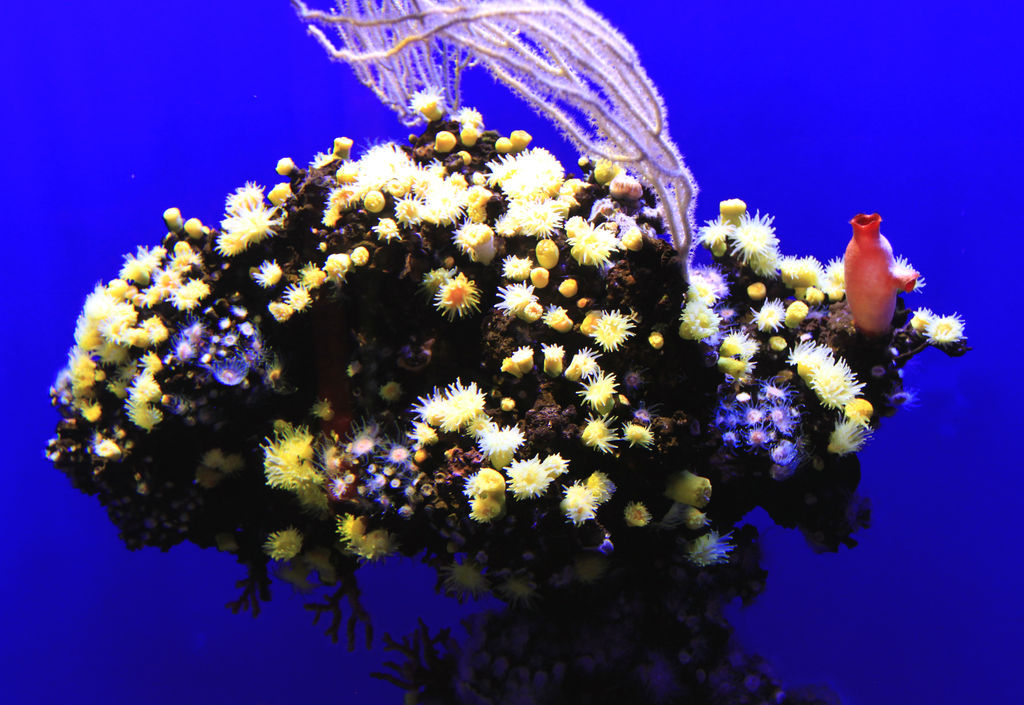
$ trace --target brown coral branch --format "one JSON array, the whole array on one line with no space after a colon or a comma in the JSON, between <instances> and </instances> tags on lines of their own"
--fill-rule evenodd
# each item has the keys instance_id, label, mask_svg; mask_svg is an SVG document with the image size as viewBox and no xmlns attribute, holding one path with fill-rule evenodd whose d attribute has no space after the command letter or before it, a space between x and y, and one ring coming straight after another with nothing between
<instances>
[{"instance_id":1,"label":"brown coral branch","mask_svg":"<svg viewBox=\"0 0 1024 705\"><path fill-rule=\"evenodd\" d=\"M234 613L244 610L250 611L254 617L258 616L260 609L260 602L270 601L270 580L268 576L265 563L247 565L248 572L247 577L236 582L236 588L242 588L242 593L237 600L228 602L226 606Z\"/></svg>"},{"instance_id":2,"label":"brown coral branch","mask_svg":"<svg viewBox=\"0 0 1024 705\"><path fill-rule=\"evenodd\" d=\"M346 623L346 641L347 649L351 651L355 649L356 628L361 621L365 626L365 644L367 649L372 646L373 630L370 615L362 604L360 598L360 592L354 574L341 579L339 587L327 597L323 603L310 603L305 605L306 609L314 612L314 624L318 623L322 614L327 613L331 614L331 621L327 628L326 633L336 644L339 640L339 635L343 619L342 600L347 599L351 612Z\"/></svg>"}]
</instances>

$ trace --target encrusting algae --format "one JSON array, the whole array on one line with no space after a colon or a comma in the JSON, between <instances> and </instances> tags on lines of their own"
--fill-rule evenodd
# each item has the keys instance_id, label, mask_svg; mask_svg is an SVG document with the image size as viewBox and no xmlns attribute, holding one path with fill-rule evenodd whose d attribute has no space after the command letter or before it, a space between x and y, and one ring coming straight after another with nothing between
<instances>
[{"instance_id":1,"label":"encrusting algae","mask_svg":"<svg viewBox=\"0 0 1024 705\"><path fill-rule=\"evenodd\" d=\"M844 296L850 266L782 255L774 221L733 198L695 236L714 262L696 266L663 237L667 230L656 193L614 161L582 159L575 174L521 130L503 137L471 109L448 114L441 96L418 95L412 107L429 121L423 133L361 151L344 137L302 169L287 157L276 164L282 181L268 190L251 182L229 195L218 227L167 210L165 239L126 256L120 273L87 296L65 367L50 393L62 416L47 455L81 490L99 496L129 547L169 547L183 541L232 553L250 572L234 608L256 611L269 594L269 571L300 586L320 585L332 636L339 637L345 600L349 643L368 616L360 604L356 576L359 565L398 554L435 567L439 588L459 598L491 592L510 607L472 620L467 645L421 630L394 646L410 660L387 678L424 702L504 702L528 689L534 702L611 702L640 686L658 702L710 702L726 693L730 702L819 702L815 697L782 692L760 662L739 652L713 605L738 596L751 600L764 586L755 530L740 519L760 505L780 524L799 527L819 550L835 550L868 522L855 454L906 397L900 372L910 358L930 346L955 356L967 351L961 319L895 304L885 337L858 331Z\"/></svg>"}]
</instances>

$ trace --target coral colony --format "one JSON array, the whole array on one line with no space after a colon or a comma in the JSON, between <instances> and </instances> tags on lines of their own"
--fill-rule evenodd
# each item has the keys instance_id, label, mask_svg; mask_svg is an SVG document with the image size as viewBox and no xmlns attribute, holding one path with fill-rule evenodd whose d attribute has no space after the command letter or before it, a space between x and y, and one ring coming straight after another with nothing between
<instances>
[{"instance_id":1,"label":"coral colony","mask_svg":"<svg viewBox=\"0 0 1024 705\"><path fill-rule=\"evenodd\" d=\"M845 263L783 254L773 220L735 199L721 201L720 216L697 229L689 225L693 184L668 137L661 103L624 38L578 2L485 3L417 3L413 18L396 2L383 12L360 3L322 14L295 3L311 32L411 123L426 122L408 141L357 149L344 137L306 166L281 158L270 190L250 182L230 194L216 226L166 210L167 235L127 256L119 273L87 296L67 361L50 393L61 418L47 455L78 489L98 496L129 547L170 547L184 540L230 553L248 570L232 609L258 611L274 577L313 592L310 605L333 637L371 637L356 578L359 566L397 554L436 568L438 589L459 599L491 593L507 606L469 619L463 639L425 627L389 645L403 656L383 678L406 690L406 703L818 703L831 696L782 689L763 661L741 652L720 612L725 601L754 599L764 584L756 530L741 519L760 506L781 526L798 527L817 550L836 550L869 521L855 454L907 397L900 368L929 346L956 357L967 350L962 319L904 305L896 291L921 288L921 277L880 237L878 216L857 215ZM588 155L566 166L521 130L499 135L476 110L458 106L457 74L473 58L543 108ZM704 266L694 262L690 243L710 253ZM331 26L339 31L341 49L326 40Z\"/></svg>"}]
</instances>

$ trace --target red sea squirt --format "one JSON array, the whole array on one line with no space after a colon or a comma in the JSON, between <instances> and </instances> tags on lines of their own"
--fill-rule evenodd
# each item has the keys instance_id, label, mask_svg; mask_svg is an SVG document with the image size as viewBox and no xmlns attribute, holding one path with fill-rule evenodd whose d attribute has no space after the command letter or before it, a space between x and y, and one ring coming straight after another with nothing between
<instances>
[{"instance_id":1,"label":"red sea squirt","mask_svg":"<svg viewBox=\"0 0 1024 705\"><path fill-rule=\"evenodd\" d=\"M908 292L913 291L919 272L898 265L893 255L890 243L880 232L881 216L876 213L871 215L859 214L850 221L853 229L853 234L845 253L845 270L846 294L856 327L866 335L877 336L886 333L889 329L895 309L897 293L901 290Z\"/></svg>"}]
</instances>

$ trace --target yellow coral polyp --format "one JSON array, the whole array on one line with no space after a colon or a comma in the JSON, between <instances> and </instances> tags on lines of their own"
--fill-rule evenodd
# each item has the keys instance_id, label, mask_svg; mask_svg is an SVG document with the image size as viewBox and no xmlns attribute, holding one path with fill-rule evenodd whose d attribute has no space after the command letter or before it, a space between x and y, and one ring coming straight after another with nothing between
<instances>
[{"instance_id":1,"label":"yellow coral polyp","mask_svg":"<svg viewBox=\"0 0 1024 705\"><path fill-rule=\"evenodd\" d=\"M507 256L502 263L502 276L507 279L518 282L524 282L529 276L533 266L532 261L527 257Z\"/></svg>"},{"instance_id":2,"label":"yellow coral polyp","mask_svg":"<svg viewBox=\"0 0 1024 705\"><path fill-rule=\"evenodd\" d=\"M269 439L263 444L264 456L264 471L267 485L274 488L296 492L305 485L315 484L319 485L321 479L314 462L314 439L306 427L295 427L286 423L279 423L273 439Z\"/></svg>"},{"instance_id":3,"label":"yellow coral polyp","mask_svg":"<svg viewBox=\"0 0 1024 705\"><path fill-rule=\"evenodd\" d=\"M125 263L120 272L119 276L140 286L145 286L149 284L153 272L161 265L167 250L161 247L146 248L138 247L135 255L125 255Z\"/></svg>"},{"instance_id":4,"label":"yellow coral polyp","mask_svg":"<svg viewBox=\"0 0 1024 705\"><path fill-rule=\"evenodd\" d=\"M412 431L409 435L414 441L416 447L421 448L431 445L437 442L439 438L435 430L429 424L422 422L414 422ZM422 462L420 459L416 462Z\"/></svg>"},{"instance_id":5,"label":"yellow coral polyp","mask_svg":"<svg viewBox=\"0 0 1024 705\"><path fill-rule=\"evenodd\" d=\"M315 289L322 285L328 276L326 272L311 262L305 265L299 272L299 283L304 287L309 290Z\"/></svg>"},{"instance_id":6,"label":"yellow coral polyp","mask_svg":"<svg viewBox=\"0 0 1024 705\"><path fill-rule=\"evenodd\" d=\"M296 310L294 309L284 302L280 301L274 301L268 304L268 310L276 321L281 322L286 322L292 317Z\"/></svg>"},{"instance_id":7,"label":"yellow coral polyp","mask_svg":"<svg viewBox=\"0 0 1024 705\"><path fill-rule=\"evenodd\" d=\"M542 267L536 267L531 270L529 276L531 282L536 288L541 289L545 288L548 284L550 280L550 271Z\"/></svg>"},{"instance_id":8,"label":"yellow coral polyp","mask_svg":"<svg viewBox=\"0 0 1024 705\"><path fill-rule=\"evenodd\" d=\"M844 359L827 356L817 361L809 371L806 378L810 387L816 394L820 402L828 408L841 409L854 400L864 387L863 383L859 383L856 376Z\"/></svg>"},{"instance_id":9,"label":"yellow coral polyp","mask_svg":"<svg viewBox=\"0 0 1024 705\"><path fill-rule=\"evenodd\" d=\"M847 418L865 425L868 424L873 414L873 406L868 400L861 397L858 397L847 403L844 408L844 413Z\"/></svg>"},{"instance_id":10,"label":"yellow coral polyp","mask_svg":"<svg viewBox=\"0 0 1024 705\"><path fill-rule=\"evenodd\" d=\"M628 250L635 252L641 250L643 246L643 235L639 228L634 227L627 231L622 237L622 245Z\"/></svg>"},{"instance_id":11,"label":"yellow coral polyp","mask_svg":"<svg viewBox=\"0 0 1024 705\"><path fill-rule=\"evenodd\" d=\"M605 415L611 412L615 405L617 392L615 375L601 372L584 383L584 388L578 391L584 402L600 415Z\"/></svg>"},{"instance_id":12,"label":"yellow coral polyp","mask_svg":"<svg viewBox=\"0 0 1024 705\"><path fill-rule=\"evenodd\" d=\"M642 502L629 502L624 509L624 519L627 526L634 527L643 527L650 523L651 519L651 513Z\"/></svg>"},{"instance_id":13,"label":"yellow coral polyp","mask_svg":"<svg viewBox=\"0 0 1024 705\"><path fill-rule=\"evenodd\" d=\"M542 318L544 311L543 306L537 301L532 301L525 306L522 310L517 312L516 316L520 319L528 323L532 323Z\"/></svg>"},{"instance_id":14,"label":"yellow coral polyp","mask_svg":"<svg viewBox=\"0 0 1024 705\"><path fill-rule=\"evenodd\" d=\"M838 422L831 433L827 449L829 453L842 456L859 451L864 445L871 434L870 429L864 424L857 420L847 418Z\"/></svg>"},{"instance_id":15,"label":"yellow coral polyp","mask_svg":"<svg viewBox=\"0 0 1024 705\"><path fill-rule=\"evenodd\" d=\"M435 137L434 149L438 152L445 153L451 152L457 144L457 138L451 131L439 131Z\"/></svg>"},{"instance_id":16,"label":"yellow coral polyp","mask_svg":"<svg viewBox=\"0 0 1024 705\"><path fill-rule=\"evenodd\" d=\"M786 327L795 328L799 326L807 316L809 312L809 308L806 303L799 301L793 301L786 309L784 321Z\"/></svg>"},{"instance_id":17,"label":"yellow coral polyp","mask_svg":"<svg viewBox=\"0 0 1024 705\"><path fill-rule=\"evenodd\" d=\"M564 347L554 344L546 344L541 346L544 355L543 368L544 372L549 376L556 377L563 372L564 364Z\"/></svg>"},{"instance_id":18,"label":"yellow coral polyp","mask_svg":"<svg viewBox=\"0 0 1024 705\"><path fill-rule=\"evenodd\" d=\"M160 399L162 395L162 391L154 376L153 372L149 370L144 370L133 379L131 384L128 389L129 398L138 403L151 403Z\"/></svg>"},{"instance_id":19,"label":"yellow coral polyp","mask_svg":"<svg viewBox=\"0 0 1024 705\"><path fill-rule=\"evenodd\" d=\"M286 182L282 182L275 185L269 192L267 197L272 205L279 206L293 196L290 184ZM188 231L192 218L186 225L186 231Z\"/></svg>"},{"instance_id":20,"label":"yellow coral polyp","mask_svg":"<svg viewBox=\"0 0 1024 705\"><path fill-rule=\"evenodd\" d=\"M747 211L746 203L740 199L736 198L720 201L720 218L726 223L737 226Z\"/></svg>"},{"instance_id":21,"label":"yellow coral polyp","mask_svg":"<svg viewBox=\"0 0 1024 705\"><path fill-rule=\"evenodd\" d=\"M193 267L201 268L203 263L202 255L194 250L188 242L182 240L174 244L173 249L173 255L169 264L171 268L182 272L186 272Z\"/></svg>"},{"instance_id":22,"label":"yellow coral polyp","mask_svg":"<svg viewBox=\"0 0 1024 705\"><path fill-rule=\"evenodd\" d=\"M340 159L347 160L350 155L351 149L354 143L352 139L347 137L339 137L334 139L332 154Z\"/></svg>"},{"instance_id":23,"label":"yellow coral polyp","mask_svg":"<svg viewBox=\"0 0 1024 705\"><path fill-rule=\"evenodd\" d=\"M98 378L97 376L100 372L96 363L89 354L76 347L72 349L69 355L68 371L71 378L72 392L75 397L91 395L91 391Z\"/></svg>"},{"instance_id":24,"label":"yellow coral polyp","mask_svg":"<svg viewBox=\"0 0 1024 705\"><path fill-rule=\"evenodd\" d=\"M228 197L225 217L221 222L221 233L217 241L217 250L222 256L232 257L273 235L284 221L277 207L268 208L263 201L263 188L250 182L238 189Z\"/></svg>"},{"instance_id":25,"label":"yellow coral polyp","mask_svg":"<svg viewBox=\"0 0 1024 705\"><path fill-rule=\"evenodd\" d=\"M233 454L225 455L222 449L218 448L212 448L204 453L200 458L199 463L199 470L205 470L218 476L231 474L240 470L244 467L245 463L244 458L238 454Z\"/></svg>"},{"instance_id":26,"label":"yellow coral polyp","mask_svg":"<svg viewBox=\"0 0 1024 705\"><path fill-rule=\"evenodd\" d=\"M372 189L365 194L363 198L363 205L366 210L371 213L378 213L383 210L386 204L385 196L378 190Z\"/></svg>"},{"instance_id":27,"label":"yellow coral polyp","mask_svg":"<svg viewBox=\"0 0 1024 705\"><path fill-rule=\"evenodd\" d=\"M723 356L718 358L717 365L718 369L725 374L737 379L748 376L753 366L750 361L737 358Z\"/></svg>"},{"instance_id":28,"label":"yellow coral polyp","mask_svg":"<svg viewBox=\"0 0 1024 705\"><path fill-rule=\"evenodd\" d=\"M564 373L565 377L572 381L577 381L582 378L588 377L595 374L599 371L596 354L587 347L575 353Z\"/></svg>"},{"instance_id":29,"label":"yellow coral polyp","mask_svg":"<svg viewBox=\"0 0 1024 705\"><path fill-rule=\"evenodd\" d=\"M697 531L707 526L709 520L706 514L693 506L685 506L681 514L682 522L687 528L693 531Z\"/></svg>"},{"instance_id":30,"label":"yellow coral polyp","mask_svg":"<svg viewBox=\"0 0 1024 705\"><path fill-rule=\"evenodd\" d=\"M622 170L620 166L606 159L600 159L595 163L594 172L594 178L600 184L605 185L612 181Z\"/></svg>"},{"instance_id":31,"label":"yellow coral polyp","mask_svg":"<svg viewBox=\"0 0 1024 705\"><path fill-rule=\"evenodd\" d=\"M834 259L829 261L825 268L824 274L820 282L819 287L828 298L832 301L838 301L845 297L845 265L843 260L839 259Z\"/></svg>"},{"instance_id":32,"label":"yellow coral polyp","mask_svg":"<svg viewBox=\"0 0 1024 705\"><path fill-rule=\"evenodd\" d=\"M531 371L534 366L534 356L532 348L525 346L517 349L512 356L504 358L501 367L501 371L509 373L518 378Z\"/></svg>"},{"instance_id":33,"label":"yellow coral polyp","mask_svg":"<svg viewBox=\"0 0 1024 705\"><path fill-rule=\"evenodd\" d=\"M600 505L607 501L615 491L616 487L607 474L600 471L594 471L586 480L585 485L592 495L596 504Z\"/></svg>"},{"instance_id":34,"label":"yellow coral polyp","mask_svg":"<svg viewBox=\"0 0 1024 705\"><path fill-rule=\"evenodd\" d=\"M530 459L513 461L505 470L508 477L508 487L515 498L521 500L539 497L545 493L553 478L545 469L537 455Z\"/></svg>"},{"instance_id":35,"label":"yellow coral polyp","mask_svg":"<svg viewBox=\"0 0 1024 705\"><path fill-rule=\"evenodd\" d=\"M493 231L487 224L483 223L468 222L459 228L454 235L453 240L457 247L473 261L487 265L492 261L497 251Z\"/></svg>"},{"instance_id":36,"label":"yellow coral polyp","mask_svg":"<svg viewBox=\"0 0 1024 705\"><path fill-rule=\"evenodd\" d=\"M277 285L280 281L283 275L283 271L276 261L270 260L266 260L261 263L259 267L251 271L251 276L258 285L264 288L271 288Z\"/></svg>"},{"instance_id":37,"label":"yellow coral polyp","mask_svg":"<svg viewBox=\"0 0 1024 705\"><path fill-rule=\"evenodd\" d=\"M184 231L189 238L196 240L209 233L209 229L204 225L200 219L194 217L188 219L184 224Z\"/></svg>"},{"instance_id":38,"label":"yellow coral polyp","mask_svg":"<svg viewBox=\"0 0 1024 705\"><path fill-rule=\"evenodd\" d=\"M559 249L556 243L550 239L541 239L535 247L535 253L539 265L544 268L551 269L557 265L559 258Z\"/></svg>"},{"instance_id":39,"label":"yellow coral polyp","mask_svg":"<svg viewBox=\"0 0 1024 705\"><path fill-rule=\"evenodd\" d=\"M650 448L653 444L653 435L648 426L636 423L627 423L623 430L623 436L625 440L629 442L630 446L639 446L645 448Z\"/></svg>"},{"instance_id":40,"label":"yellow coral polyp","mask_svg":"<svg viewBox=\"0 0 1024 705\"><path fill-rule=\"evenodd\" d=\"M699 508L705 507L711 499L712 486L710 480L688 471L683 471L670 477L666 486L665 495L673 501Z\"/></svg>"},{"instance_id":41,"label":"yellow coral polyp","mask_svg":"<svg viewBox=\"0 0 1024 705\"><path fill-rule=\"evenodd\" d=\"M924 308L914 310L914 314L910 321L910 325L917 333L924 333L927 327L936 316L931 310Z\"/></svg>"},{"instance_id":42,"label":"yellow coral polyp","mask_svg":"<svg viewBox=\"0 0 1024 705\"><path fill-rule=\"evenodd\" d=\"M569 278L561 282L558 287L558 290L561 295L567 298L573 298L578 292L578 285L575 279Z\"/></svg>"},{"instance_id":43,"label":"yellow coral polyp","mask_svg":"<svg viewBox=\"0 0 1024 705\"><path fill-rule=\"evenodd\" d=\"M783 283L793 289L812 287L816 287L825 274L822 266L813 256L799 258L791 257L783 257L778 260L778 265Z\"/></svg>"},{"instance_id":44,"label":"yellow coral polyp","mask_svg":"<svg viewBox=\"0 0 1024 705\"><path fill-rule=\"evenodd\" d=\"M502 474L491 468L483 468L468 478L464 487L464 492L471 500L470 504L471 508L470 518L481 523L488 523L504 515L506 499L505 495L506 481Z\"/></svg>"},{"instance_id":45,"label":"yellow coral polyp","mask_svg":"<svg viewBox=\"0 0 1024 705\"><path fill-rule=\"evenodd\" d=\"M296 170L296 166L293 160L287 156L279 159L275 166L275 172L282 176L287 176Z\"/></svg>"},{"instance_id":46,"label":"yellow coral polyp","mask_svg":"<svg viewBox=\"0 0 1024 705\"><path fill-rule=\"evenodd\" d=\"M458 378L455 383L449 386L442 397L437 403L437 408L433 411L437 414L438 425L444 432L453 432L461 430L468 426L479 416L483 414L486 401L484 395L479 389L474 381L465 387Z\"/></svg>"},{"instance_id":47,"label":"yellow coral polyp","mask_svg":"<svg viewBox=\"0 0 1024 705\"><path fill-rule=\"evenodd\" d=\"M93 402L82 405L80 411L82 418L91 423L96 423L102 416L102 406L97 402Z\"/></svg>"},{"instance_id":48,"label":"yellow coral polyp","mask_svg":"<svg viewBox=\"0 0 1024 705\"><path fill-rule=\"evenodd\" d=\"M117 442L112 439L106 438L96 438L92 445L92 450L95 455L106 460L117 461L121 459L123 455L123 449Z\"/></svg>"},{"instance_id":49,"label":"yellow coral polyp","mask_svg":"<svg viewBox=\"0 0 1024 705\"><path fill-rule=\"evenodd\" d=\"M152 316L144 321L141 326L146 336L147 345L157 345L167 340L170 334L167 328L159 317Z\"/></svg>"},{"instance_id":50,"label":"yellow coral polyp","mask_svg":"<svg viewBox=\"0 0 1024 705\"><path fill-rule=\"evenodd\" d=\"M513 204L506 215L514 226L517 234L540 238L549 238L553 236L564 220L566 210L556 201L547 200L539 202L531 201L524 202L518 201Z\"/></svg>"},{"instance_id":51,"label":"yellow coral polyp","mask_svg":"<svg viewBox=\"0 0 1024 705\"><path fill-rule=\"evenodd\" d=\"M748 213L741 216L740 220L729 236L732 243L731 253L752 270L756 275L764 277L773 277L777 274L778 250L778 242L772 222L772 217L758 214L751 218Z\"/></svg>"},{"instance_id":52,"label":"yellow coral polyp","mask_svg":"<svg viewBox=\"0 0 1024 705\"><path fill-rule=\"evenodd\" d=\"M526 149L532 140L532 136L527 132L523 130L515 130L510 133L509 138L513 150L517 152Z\"/></svg>"},{"instance_id":53,"label":"yellow coral polyp","mask_svg":"<svg viewBox=\"0 0 1024 705\"><path fill-rule=\"evenodd\" d=\"M430 122L434 122L441 119L445 112L445 108L443 98L439 93L431 89L424 89L414 93L410 100L410 108L414 111L419 113Z\"/></svg>"},{"instance_id":54,"label":"yellow coral polyp","mask_svg":"<svg viewBox=\"0 0 1024 705\"><path fill-rule=\"evenodd\" d=\"M502 474L491 468L484 467L476 473L468 478L464 489L467 496L476 497L484 496L489 497L504 493L505 489L505 480Z\"/></svg>"},{"instance_id":55,"label":"yellow coral polyp","mask_svg":"<svg viewBox=\"0 0 1024 705\"><path fill-rule=\"evenodd\" d=\"M578 216L575 216L564 224L567 235L567 241L570 246L570 254L578 264L585 266L601 266L610 262L611 255L620 249L621 244L612 231L604 226L594 227Z\"/></svg>"},{"instance_id":56,"label":"yellow coral polyp","mask_svg":"<svg viewBox=\"0 0 1024 705\"><path fill-rule=\"evenodd\" d=\"M758 311L752 311L754 314L753 322L759 331L764 332L773 332L779 329L784 323L786 316L786 311L781 301L777 299L772 299L764 303Z\"/></svg>"},{"instance_id":57,"label":"yellow coral polyp","mask_svg":"<svg viewBox=\"0 0 1024 705\"><path fill-rule=\"evenodd\" d=\"M567 520L576 525L581 524L588 520L596 517L597 502L591 490L584 484L577 482L563 489L563 499L559 505Z\"/></svg>"},{"instance_id":58,"label":"yellow coral polyp","mask_svg":"<svg viewBox=\"0 0 1024 705\"><path fill-rule=\"evenodd\" d=\"M708 248L715 257L723 257L728 248L728 238L733 232L735 225L725 222L721 217L707 222L704 226L700 228L697 234L701 244Z\"/></svg>"},{"instance_id":59,"label":"yellow coral polyp","mask_svg":"<svg viewBox=\"0 0 1024 705\"><path fill-rule=\"evenodd\" d=\"M337 533L344 548L349 552L366 561L373 562L381 559L395 552L397 546L394 538L391 533L381 528L368 530L368 520L364 517L357 517L350 514L345 514L337 518Z\"/></svg>"},{"instance_id":60,"label":"yellow coral polyp","mask_svg":"<svg viewBox=\"0 0 1024 705\"><path fill-rule=\"evenodd\" d=\"M303 311L312 306L312 299L309 289L300 283L295 283L286 288L283 295L284 303L295 312Z\"/></svg>"},{"instance_id":61,"label":"yellow coral polyp","mask_svg":"<svg viewBox=\"0 0 1024 705\"><path fill-rule=\"evenodd\" d=\"M474 563L468 560L461 563L454 562L440 571L444 577L443 584L446 591L461 599L467 596L476 597L489 591L489 583L481 568Z\"/></svg>"},{"instance_id":62,"label":"yellow coral polyp","mask_svg":"<svg viewBox=\"0 0 1024 705\"><path fill-rule=\"evenodd\" d=\"M586 314L580 324L580 332L585 335L592 336L597 322L603 315L603 311L589 311Z\"/></svg>"},{"instance_id":63,"label":"yellow coral polyp","mask_svg":"<svg viewBox=\"0 0 1024 705\"><path fill-rule=\"evenodd\" d=\"M183 220L182 215L179 209L175 207L171 207L166 209L163 213L163 218L169 231L174 232L180 231L183 227Z\"/></svg>"},{"instance_id":64,"label":"yellow coral polyp","mask_svg":"<svg viewBox=\"0 0 1024 705\"><path fill-rule=\"evenodd\" d=\"M341 253L336 253L328 256L324 266L324 271L329 279L336 284L343 283L351 267L351 259L347 254Z\"/></svg>"},{"instance_id":65,"label":"yellow coral polyp","mask_svg":"<svg viewBox=\"0 0 1024 705\"><path fill-rule=\"evenodd\" d=\"M400 383L394 380L390 380L379 387L378 392L379 397L386 402L391 403L397 402L401 397L402 391L402 387Z\"/></svg>"},{"instance_id":66,"label":"yellow coral polyp","mask_svg":"<svg viewBox=\"0 0 1024 705\"><path fill-rule=\"evenodd\" d=\"M804 289L801 298L810 306L817 306L822 304L825 299L825 295L821 290L814 286L811 286Z\"/></svg>"},{"instance_id":67,"label":"yellow coral polyp","mask_svg":"<svg viewBox=\"0 0 1024 705\"><path fill-rule=\"evenodd\" d=\"M820 345L810 340L805 340L798 343L793 349L788 357L788 363L797 367L797 371L801 378L809 382L813 374L820 366L829 362L833 357L830 349L825 346Z\"/></svg>"},{"instance_id":68,"label":"yellow coral polyp","mask_svg":"<svg viewBox=\"0 0 1024 705\"><path fill-rule=\"evenodd\" d=\"M581 331L593 338L598 345L606 352L616 351L628 338L632 337L635 325L633 321L633 314L625 315L616 311L607 312L602 310L589 331L584 331L584 327L581 323Z\"/></svg>"},{"instance_id":69,"label":"yellow coral polyp","mask_svg":"<svg viewBox=\"0 0 1024 705\"><path fill-rule=\"evenodd\" d=\"M303 540L302 534L292 526L287 529L274 532L270 534L263 545L263 550L271 559L281 561L292 559L301 552Z\"/></svg>"},{"instance_id":70,"label":"yellow coral polyp","mask_svg":"<svg viewBox=\"0 0 1024 705\"><path fill-rule=\"evenodd\" d=\"M705 302L699 299L694 299L687 302L683 309L680 319L680 325L678 331L680 337L689 340L702 340L710 337L717 333L721 322L721 317Z\"/></svg>"},{"instance_id":71,"label":"yellow coral polyp","mask_svg":"<svg viewBox=\"0 0 1024 705\"><path fill-rule=\"evenodd\" d=\"M456 276L448 278L440 285L435 296L434 306L449 320L470 315L478 310L480 298L480 290L473 281L460 272Z\"/></svg>"},{"instance_id":72,"label":"yellow coral polyp","mask_svg":"<svg viewBox=\"0 0 1024 705\"><path fill-rule=\"evenodd\" d=\"M581 439L586 446L604 453L612 453L614 449L614 444L620 439L611 428L606 417L602 416L595 417L591 416L587 420L581 433Z\"/></svg>"},{"instance_id":73,"label":"yellow coral polyp","mask_svg":"<svg viewBox=\"0 0 1024 705\"><path fill-rule=\"evenodd\" d=\"M425 273L421 280L421 286L426 293L432 298L435 296L442 285L457 274L457 269L436 268Z\"/></svg>"},{"instance_id":74,"label":"yellow coral polyp","mask_svg":"<svg viewBox=\"0 0 1024 705\"><path fill-rule=\"evenodd\" d=\"M557 331L561 333L566 333L573 329L573 322L569 317L567 312L564 308L556 306L551 306L543 317L544 323Z\"/></svg>"},{"instance_id":75,"label":"yellow coral polyp","mask_svg":"<svg viewBox=\"0 0 1024 705\"><path fill-rule=\"evenodd\" d=\"M475 145L480 135L480 130L475 126L469 125L461 128L459 137L461 142L466 146L471 147Z\"/></svg>"},{"instance_id":76,"label":"yellow coral polyp","mask_svg":"<svg viewBox=\"0 0 1024 705\"><path fill-rule=\"evenodd\" d=\"M366 247L358 246L350 253L351 262L354 266L359 267L365 266L369 261L369 252Z\"/></svg>"},{"instance_id":77,"label":"yellow coral polyp","mask_svg":"<svg viewBox=\"0 0 1024 705\"><path fill-rule=\"evenodd\" d=\"M202 300L209 296L210 292L210 287L206 282L200 279L190 279L174 290L171 294L171 302L174 307L181 311L189 311L197 307Z\"/></svg>"},{"instance_id":78,"label":"yellow coral polyp","mask_svg":"<svg viewBox=\"0 0 1024 705\"><path fill-rule=\"evenodd\" d=\"M531 606L535 600L536 594L536 585L534 581L525 576L513 576L497 587L498 591L502 598L512 604L527 607Z\"/></svg>"},{"instance_id":79,"label":"yellow coral polyp","mask_svg":"<svg viewBox=\"0 0 1024 705\"><path fill-rule=\"evenodd\" d=\"M942 346L959 342L964 339L964 320L957 314L938 316L933 314L924 328L924 334L930 344Z\"/></svg>"},{"instance_id":80,"label":"yellow coral polyp","mask_svg":"<svg viewBox=\"0 0 1024 705\"><path fill-rule=\"evenodd\" d=\"M719 355L728 357L737 356L741 353L739 347L736 341L731 339L731 336L727 336L719 346Z\"/></svg>"},{"instance_id":81,"label":"yellow coral polyp","mask_svg":"<svg viewBox=\"0 0 1024 705\"><path fill-rule=\"evenodd\" d=\"M161 410L155 406L142 402L138 402L130 400L127 405L128 416L132 423L148 433L163 420L163 414Z\"/></svg>"},{"instance_id":82,"label":"yellow coral polyp","mask_svg":"<svg viewBox=\"0 0 1024 705\"><path fill-rule=\"evenodd\" d=\"M401 233L397 222L391 218L381 218L372 230L380 241L389 242L393 240L401 240Z\"/></svg>"}]
</instances>

